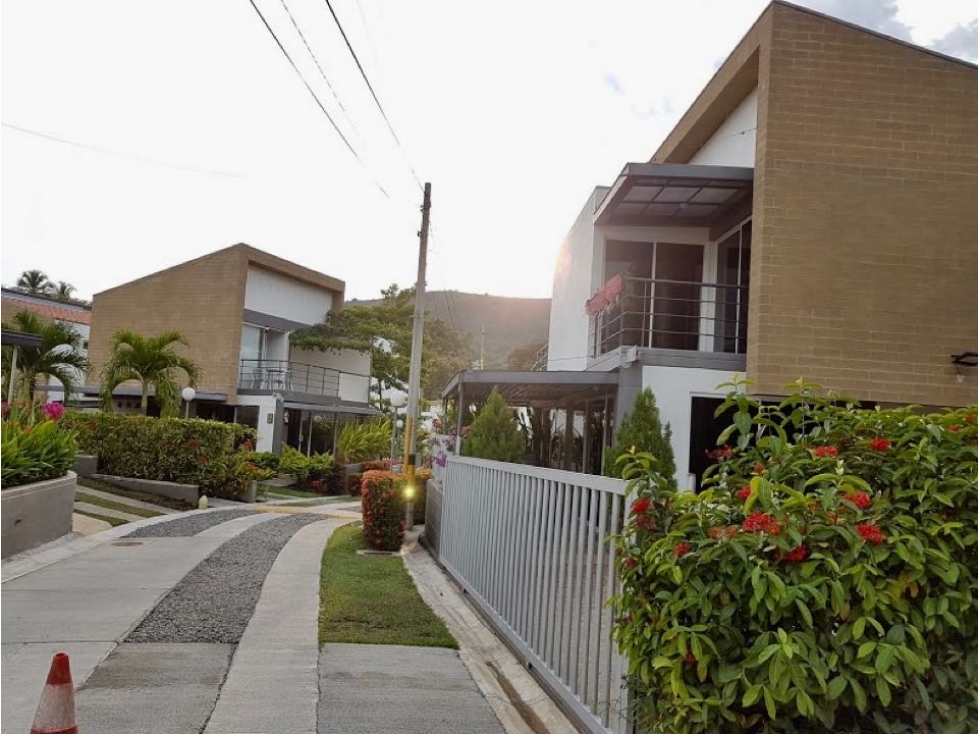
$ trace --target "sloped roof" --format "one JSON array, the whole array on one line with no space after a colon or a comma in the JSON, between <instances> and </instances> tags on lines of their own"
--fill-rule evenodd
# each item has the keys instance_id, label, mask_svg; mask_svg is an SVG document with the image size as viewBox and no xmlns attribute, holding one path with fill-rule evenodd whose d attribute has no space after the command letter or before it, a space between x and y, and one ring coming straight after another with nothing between
<instances>
[{"instance_id":1,"label":"sloped roof","mask_svg":"<svg viewBox=\"0 0 979 734\"><path fill-rule=\"evenodd\" d=\"M70 323L91 325L91 312L90 308L57 302L37 297L24 295L22 298L19 294L4 291L2 297L2 312L5 319L10 319L17 311L30 311L47 318Z\"/></svg>"}]
</instances>

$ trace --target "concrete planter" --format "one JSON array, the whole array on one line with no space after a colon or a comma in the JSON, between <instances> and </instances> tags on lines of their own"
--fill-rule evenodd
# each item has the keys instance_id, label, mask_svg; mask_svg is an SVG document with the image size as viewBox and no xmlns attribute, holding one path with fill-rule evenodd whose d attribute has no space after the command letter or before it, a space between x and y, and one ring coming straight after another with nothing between
<instances>
[{"instance_id":1,"label":"concrete planter","mask_svg":"<svg viewBox=\"0 0 979 734\"><path fill-rule=\"evenodd\" d=\"M258 482L254 480L248 482L240 498L240 501L248 503L255 503L257 498L258 490Z\"/></svg>"},{"instance_id":2,"label":"concrete planter","mask_svg":"<svg viewBox=\"0 0 979 734\"><path fill-rule=\"evenodd\" d=\"M0 517L2 521L2 534L0 538L1 553L4 558L56 539L71 532L73 508L77 475L70 470L66 476L3 490L0 494Z\"/></svg>"},{"instance_id":3,"label":"concrete planter","mask_svg":"<svg viewBox=\"0 0 979 734\"><path fill-rule=\"evenodd\" d=\"M96 474L91 478L112 484L125 489L129 489L162 496L183 501L196 507L199 497L199 489L197 485L116 476Z\"/></svg>"},{"instance_id":4,"label":"concrete planter","mask_svg":"<svg viewBox=\"0 0 979 734\"><path fill-rule=\"evenodd\" d=\"M82 454L77 454L72 469L78 477L91 477L98 472L98 458L96 455Z\"/></svg>"}]
</instances>

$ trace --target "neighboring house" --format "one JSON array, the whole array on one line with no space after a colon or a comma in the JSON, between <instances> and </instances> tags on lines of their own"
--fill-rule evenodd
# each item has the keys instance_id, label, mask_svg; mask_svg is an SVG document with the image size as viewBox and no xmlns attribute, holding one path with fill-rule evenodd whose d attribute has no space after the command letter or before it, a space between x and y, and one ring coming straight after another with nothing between
<instances>
[{"instance_id":1,"label":"neighboring house","mask_svg":"<svg viewBox=\"0 0 979 734\"><path fill-rule=\"evenodd\" d=\"M98 376L111 354L112 336L125 328L149 337L171 329L179 331L189 344L176 348L203 370L189 415L245 424L258 429L258 451L280 451L283 442L307 452L329 449L338 422L377 413L368 407L370 355L351 350L335 353L299 349L290 345L290 332L322 322L328 312L343 308L344 282L241 243L96 294L93 300L89 392L98 393ZM132 383L121 385L114 394L115 408L129 411L138 406L139 385Z\"/></svg>"},{"instance_id":2,"label":"neighboring house","mask_svg":"<svg viewBox=\"0 0 979 734\"><path fill-rule=\"evenodd\" d=\"M546 369L608 372L619 377L614 412L618 420L644 386L654 390L663 418L671 424L680 486L696 486L719 431L713 413L726 389L716 387L737 374L751 379L750 393L776 399L799 377L862 401L960 407L977 401L975 358L977 331L977 66L791 5L776 1L768 6L647 163L627 163L611 187L596 187L561 247L554 279Z\"/></svg>"},{"instance_id":3,"label":"neighboring house","mask_svg":"<svg viewBox=\"0 0 979 734\"><path fill-rule=\"evenodd\" d=\"M26 293L16 289L2 288L2 298L0 302L3 323L12 322L14 315L21 311L31 311L46 319L71 326L79 333L82 339L81 353L86 356L90 336L91 306L74 302L63 301L50 297ZM64 391L60 382L51 378L45 386L39 385L39 389L47 392L41 396L49 401L65 401ZM76 370L76 385L81 386L85 384L86 376L83 371ZM77 403L83 400L81 393L74 393L69 399Z\"/></svg>"}]
</instances>

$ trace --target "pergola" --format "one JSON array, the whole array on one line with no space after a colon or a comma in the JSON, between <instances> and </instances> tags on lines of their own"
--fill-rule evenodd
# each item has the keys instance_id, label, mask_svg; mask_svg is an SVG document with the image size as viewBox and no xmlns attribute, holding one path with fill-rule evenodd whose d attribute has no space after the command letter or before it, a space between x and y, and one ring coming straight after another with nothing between
<instances>
[{"instance_id":1,"label":"pergola","mask_svg":"<svg viewBox=\"0 0 979 734\"><path fill-rule=\"evenodd\" d=\"M602 447L609 446L612 429L611 423L620 376L611 372L467 370L453 376L442 391L443 404L454 401L457 407L484 402L495 387L511 407L562 411L565 417L564 446L564 466L555 468L571 469L571 451L575 415L581 413L584 417L582 468L587 473L600 471L601 467L590 466L590 446L594 438L590 434L589 416L596 412L602 412ZM456 436L461 434L463 411L457 408Z\"/></svg>"}]
</instances>

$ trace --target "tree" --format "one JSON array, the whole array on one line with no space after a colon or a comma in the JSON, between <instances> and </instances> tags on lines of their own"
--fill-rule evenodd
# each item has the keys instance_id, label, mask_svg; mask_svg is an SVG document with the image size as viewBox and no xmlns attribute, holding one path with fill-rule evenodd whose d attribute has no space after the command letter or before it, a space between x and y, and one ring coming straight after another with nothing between
<instances>
[{"instance_id":1,"label":"tree","mask_svg":"<svg viewBox=\"0 0 979 734\"><path fill-rule=\"evenodd\" d=\"M176 380L177 370L185 372L189 386L195 386L200 376L200 369L195 363L174 351L174 345L188 343L178 331L169 331L149 338L128 330L120 330L113 335L112 355L102 371L102 403L105 410L112 411L112 393L117 386L129 380L138 380L141 384L141 407L145 412L148 406L148 389L152 385L163 416L174 416L178 414L180 389Z\"/></svg>"},{"instance_id":2,"label":"tree","mask_svg":"<svg viewBox=\"0 0 979 734\"><path fill-rule=\"evenodd\" d=\"M28 293L36 295L43 295L49 293L52 287L52 284L44 272L36 269L32 269L23 272L18 279L17 283L17 287L27 291Z\"/></svg>"},{"instance_id":3,"label":"tree","mask_svg":"<svg viewBox=\"0 0 979 734\"><path fill-rule=\"evenodd\" d=\"M537 356L540 350L549 343L544 339L531 342L515 348L510 352L507 358L507 370L526 371L533 370L537 362Z\"/></svg>"},{"instance_id":4,"label":"tree","mask_svg":"<svg viewBox=\"0 0 979 734\"><path fill-rule=\"evenodd\" d=\"M22 347L18 349L16 364L20 376L21 392L32 404L36 394L39 375L52 377L63 385L65 400L76 386L80 371L87 369L88 363L82 352L82 338L78 331L68 324L46 320L34 312L22 311L16 313L11 324L3 323L4 328L42 337L42 344L38 347ZM3 373L9 379L13 350L5 347L3 358Z\"/></svg>"},{"instance_id":5,"label":"tree","mask_svg":"<svg viewBox=\"0 0 979 734\"><path fill-rule=\"evenodd\" d=\"M522 461L525 450L525 442L512 411L497 388L495 387L470 427L468 436L463 443L463 453L468 456L493 460L518 463Z\"/></svg>"},{"instance_id":6,"label":"tree","mask_svg":"<svg viewBox=\"0 0 979 734\"><path fill-rule=\"evenodd\" d=\"M58 281L56 285L49 285L49 291L52 296L58 300L68 301L72 300L72 293L76 290L74 286L64 281Z\"/></svg>"},{"instance_id":7,"label":"tree","mask_svg":"<svg viewBox=\"0 0 979 734\"><path fill-rule=\"evenodd\" d=\"M604 471L605 476L621 477L625 465L616 463L618 457L634 448L639 452L649 452L656 460L656 470L675 485L675 463L670 439L672 434L669 423L662 425L654 394L651 389L646 388L638 395L632 412L625 415L617 432L615 445L607 450Z\"/></svg>"}]
</instances>

